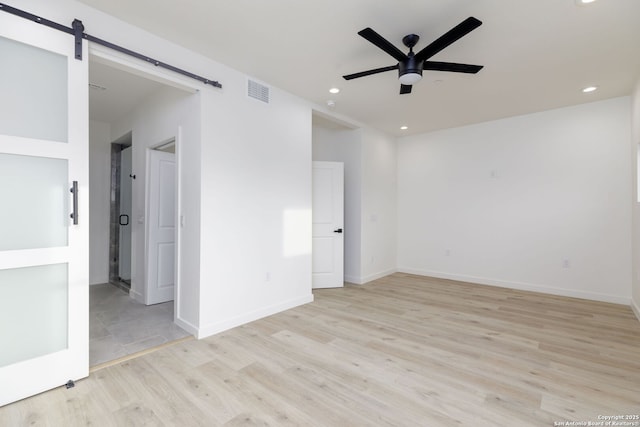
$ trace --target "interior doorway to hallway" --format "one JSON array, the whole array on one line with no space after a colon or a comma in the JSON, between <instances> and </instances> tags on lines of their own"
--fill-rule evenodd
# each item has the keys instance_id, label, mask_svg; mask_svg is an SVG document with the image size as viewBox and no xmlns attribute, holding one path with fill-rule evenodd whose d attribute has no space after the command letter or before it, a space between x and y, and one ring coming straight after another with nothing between
<instances>
[{"instance_id":1,"label":"interior doorway to hallway","mask_svg":"<svg viewBox=\"0 0 640 427\"><path fill-rule=\"evenodd\" d=\"M91 366L103 364L190 335L176 324L178 298L172 291L170 298L162 303L149 302L146 298L148 275L147 257L149 214L147 206L149 177L145 157L148 150L154 148L167 152L175 151L180 142L178 138L179 124L172 129L163 129L161 120L153 121L154 117L176 108L171 102L177 103L193 94L99 62L90 62L90 117L92 126L102 131L90 133L100 141L92 141L91 188L93 205L90 209L93 226L91 236L92 280L90 290L90 338L89 349ZM162 262L164 277L175 277L177 257L172 257L171 265ZM159 128L164 134L173 136L165 147L156 147L164 138L153 139L153 130ZM177 198L178 170L168 185ZM159 105L165 109L154 110Z\"/></svg>"}]
</instances>

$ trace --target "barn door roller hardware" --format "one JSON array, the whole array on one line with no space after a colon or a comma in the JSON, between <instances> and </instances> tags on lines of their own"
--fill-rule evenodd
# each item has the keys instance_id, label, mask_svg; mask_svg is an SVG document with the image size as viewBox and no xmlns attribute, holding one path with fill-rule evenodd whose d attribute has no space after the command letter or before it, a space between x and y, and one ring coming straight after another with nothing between
<instances>
[{"instance_id":1,"label":"barn door roller hardware","mask_svg":"<svg viewBox=\"0 0 640 427\"><path fill-rule=\"evenodd\" d=\"M174 72L199 81L206 84L219 88L223 86L217 81L205 78L157 60L120 46L90 35L84 32L84 26L80 20L74 19L71 28L16 8L0 2L0 10L46 26L74 36L75 50L75 58L82 61L82 38L89 41L136 58L154 65Z\"/></svg>"}]
</instances>

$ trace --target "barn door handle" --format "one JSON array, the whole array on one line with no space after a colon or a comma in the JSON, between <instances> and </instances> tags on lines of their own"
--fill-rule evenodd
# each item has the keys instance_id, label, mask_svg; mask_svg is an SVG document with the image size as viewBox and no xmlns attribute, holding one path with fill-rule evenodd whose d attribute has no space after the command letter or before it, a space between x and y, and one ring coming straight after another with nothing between
<instances>
[{"instance_id":1,"label":"barn door handle","mask_svg":"<svg viewBox=\"0 0 640 427\"><path fill-rule=\"evenodd\" d=\"M123 226L127 226L129 223L129 216L126 214L121 214L119 217L119 225ZM126 222L123 221L123 217L124 219Z\"/></svg>"},{"instance_id":2,"label":"barn door handle","mask_svg":"<svg viewBox=\"0 0 640 427\"><path fill-rule=\"evenodd\" d=\"M78 181L73 181L72 184L72 188L71 186L70 191L73 195L73 203L72 212L69 217L73 219L73 225L78 225Z\"/></svg>"},{"instance_id":3,"label":"barn door handle","mask_svg":"<svg viewBox=\"0 0 640 427\"><path fill-rule=\"evenodd\" d=\"M336 233L343 233L343 229L341 228L339 228L333 231Z\"/></svg>"}]
</instances>

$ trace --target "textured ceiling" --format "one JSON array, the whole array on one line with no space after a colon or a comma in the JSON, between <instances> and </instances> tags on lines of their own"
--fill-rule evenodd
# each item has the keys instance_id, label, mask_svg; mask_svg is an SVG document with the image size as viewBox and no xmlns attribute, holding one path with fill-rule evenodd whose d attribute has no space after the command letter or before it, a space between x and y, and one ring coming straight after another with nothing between
<instances>
[{"instance_id":1,"label":"textured ceiling","mask_svg":"<svg viewBox=\"0 0 640 427\"><path fill-rule=\"evenodd\" d=\"M246 0L79 0L84 3L200 53L256 78L324 106L329 98L335 101L334 111L395 135L411 134L485 121L629 94L640 73L640 0L599 0L589 5L579 6L572 0L275 0L266 1ZM357 32L366 27L371 27L404 51L401 40L405 34L420 34L419 50L470 15L475 16L484 24L431 59L485 65L477 75L425 71L423 80L414 86L413 94L400 96L396 72L392 71L351 81L344 81L341 75L394 64L395 60L359 36ZM587 95L580 91L586 85L598 85L600 90ZM332 96L327 90L335 85L342 91ZM410 128L400 132L401 124Z\"/></svg>"}]
</instances>

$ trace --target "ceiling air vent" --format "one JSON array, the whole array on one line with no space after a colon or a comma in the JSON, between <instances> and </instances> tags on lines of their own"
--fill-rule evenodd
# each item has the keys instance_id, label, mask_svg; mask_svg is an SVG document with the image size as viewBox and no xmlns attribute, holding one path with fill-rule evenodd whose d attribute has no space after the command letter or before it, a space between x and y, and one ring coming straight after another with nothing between
<instances>
[{"instance_id":1,"label":"ceiling air vent","mask_svg":"<svg viewBox=\"0 0 640 427\"><path fill-rule=\"evenodd\" d=\"M261 84L250 79L248 81L248 96L268 104L270 101L270 88L267 86Z\"/></svg>"}]
</instances>

